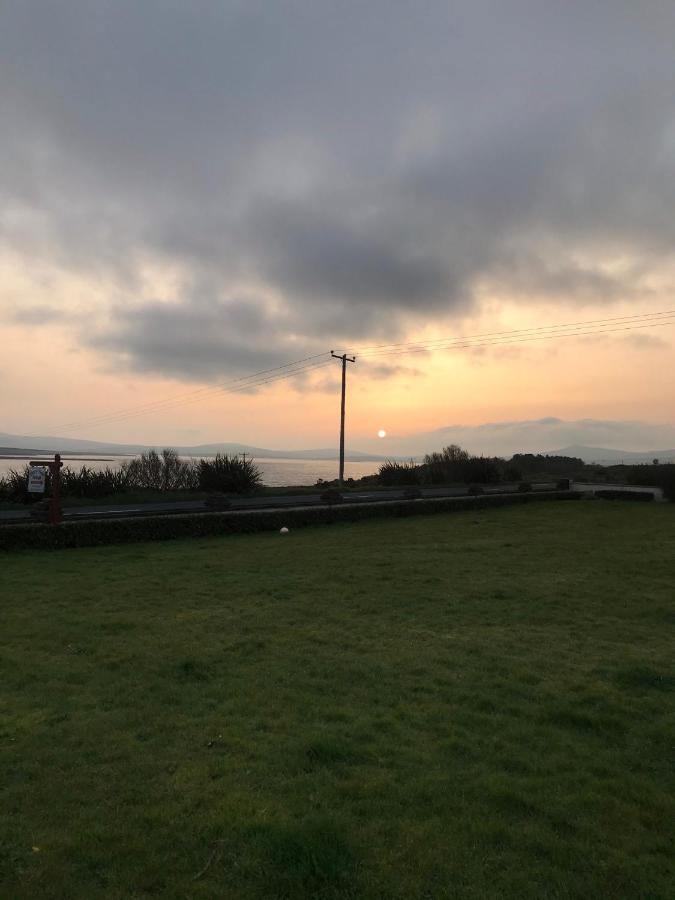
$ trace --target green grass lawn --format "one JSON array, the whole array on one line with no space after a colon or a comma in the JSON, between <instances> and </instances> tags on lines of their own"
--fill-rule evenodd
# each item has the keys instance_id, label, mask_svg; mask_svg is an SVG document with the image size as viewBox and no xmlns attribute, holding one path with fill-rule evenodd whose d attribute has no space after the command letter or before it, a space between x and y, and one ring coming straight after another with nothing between
<instances>
[{"instance_id":1,"label":"green grass lawn","mask_svg":"<svg viewBox=\"0 0 675 900\"><path fill-rule=\"evenodd\" d=\"M327 527L294 532L1 556L2 644L0 679L0 898L406 898L668 898L675 895L675 506L579 502L534 504L522 507Z\"/></svg>"}]
</instances>

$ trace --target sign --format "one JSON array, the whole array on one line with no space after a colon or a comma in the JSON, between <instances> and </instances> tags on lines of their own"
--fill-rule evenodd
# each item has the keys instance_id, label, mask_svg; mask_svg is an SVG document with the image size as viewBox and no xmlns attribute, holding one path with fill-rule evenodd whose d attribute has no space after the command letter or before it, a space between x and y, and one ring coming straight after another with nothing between
<instances>
[{"instance_id":1,"label":"sign","mask_svg":"<svg viewBox=\"0 0 675 900\"><path fill-rule=\"evenodd\" d=\"M28 479L28 493L42 493L45 491L46 481L46 467L31 466Z\"/></svg>"}]
</instances>

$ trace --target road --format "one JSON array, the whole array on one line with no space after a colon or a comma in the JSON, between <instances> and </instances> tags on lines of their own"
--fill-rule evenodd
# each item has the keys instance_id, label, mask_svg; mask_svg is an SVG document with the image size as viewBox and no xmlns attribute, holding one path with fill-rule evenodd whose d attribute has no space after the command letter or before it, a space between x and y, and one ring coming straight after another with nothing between
<instances>
[{"instance_id":1,"label":"road","mask_svg":"<svg viewBox=\"0 0 675 900\"><path fill-rule=\"evenodd\" d=\"M135 504L95 505L64 508L64 520L102 519L215 511L206 506L204 500L191 500ZM291 507L312 506L321 505L321 492L313 494L281 495L245 497L234 499L229 508L233 510L262 509L281 509ZM344 492L344 503L356 503L394 501L405 499L405 489L392 489L384 491L374 491ZM582 492L591 492L602 489L611 489L653 492L656 500L663 500L660 488L620 485L583 483L573 482L570 489ZM464 496L468 493L464 487L437 487L433 488L421 488L421 496L426 498ZM31 520L28 508L17 510L0 510L0 524L24 523ZM516 492L518 487L514 485L485 486L485 493ZM555 484L533 484L534 490L554 490Z\"/></svg>"},{"instance_id":2,"label":"road","mask_svg":"<svg viewBox=\"0 0 675 900\"><path fill-rule=\"evenodd\" d=\"M73 520L128 517L215 511L206 506L203 500L157 502L138 504L94 505L90 506L64 507L64 520ZM306 494L242 497L232 501L230 509L234 510L255 509L274 509L305 506L316 506L322 503L321 492L314 494ZM406 493L405 489L393 489L384 491L344 492L344 503L361 503L379 501L394 501L404 499ZM421 495L427 498L461 496L466 495L466 488L455 488L439 487L421 489ZM0 524L7 524L31 521L29 508L17 510L0 510ZM499 493L505 490L517 491L517 486L505 486L485 487L485 493ZM552 485L542 485L536 487L551 489Z\"/></svg>"}]
</instances>

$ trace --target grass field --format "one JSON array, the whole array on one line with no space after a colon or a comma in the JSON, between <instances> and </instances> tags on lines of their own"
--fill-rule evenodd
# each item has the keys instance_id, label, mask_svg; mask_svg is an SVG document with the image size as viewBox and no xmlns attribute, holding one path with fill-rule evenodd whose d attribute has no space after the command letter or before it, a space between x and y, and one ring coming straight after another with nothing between
<instances>
[{"instance_id":1,"label":"grass field","mask_svg":"<svg viewBox=\"0 0 675 900\"><path fill-rule=\"evenodd\" d=\"M555 503L424 518L378 521L277 534L1 556L2 646L0 677L0 898L12 898L446 898L674 898L675 889L675 506L581 502Z\"/></svg>"}]
</instances>

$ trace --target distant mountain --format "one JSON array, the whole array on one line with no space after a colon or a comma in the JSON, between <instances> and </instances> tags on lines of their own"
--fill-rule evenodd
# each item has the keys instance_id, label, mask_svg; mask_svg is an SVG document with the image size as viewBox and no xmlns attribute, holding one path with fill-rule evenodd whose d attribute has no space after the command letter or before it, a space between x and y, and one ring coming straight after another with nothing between
<instances>
[{"instance_id":1,"label":"distant mountain","mask_svg":"<svg viewBox=\"0 0 675 900\"><path fill-rule=\"evenodd\" d=\"M557 455L581 458L585 463L612 464L624 463L628 464L651 463L656 458L662 463L675 462L675 449L665 450L639 451L631 451L573 445L554 451L545 451L545 455Z\"/></svg>"},{"instance_id":2,"label":"distant mountain","mask_svg":"<svg viewBox=\"0 0 675 900\"><path fill-rule=\"evenodd\" d=\"M455 424L425 432L397 434L391 428L384 442L374 437L358 441L365 451L383 450L388 455L409 458L440 449L450 444L457 444L471 453L508 458L515 453L572 453L585 459L614 461L622 459L633 462L675 458L675 450L653 450L653 448L675 448L675 423L655 423L627 420L597 420L593 419L565 420L550 416L534 420L498 421L472 425Z\"/></svg>"},{"instance_id":3,"label":"distant mountain","mask_svg":"<svg viewBox=\"0 0 675 900\"><path fill-rule=\"evenodd\" d=\"M60 452L65 455L134 455L153 449L161 449L161 445L118 444L79 439L50 436L20 436L0 432L0 455L23 455L30 453ZM175 449L183 456L209 456L218 453L238 454L243 453L257 458L311 460L332 460L338 457L338 449L325 448L302 450L276 450L232 442L224 442L191 446L176 446ZM354 451L345 451L345 460L356 462L379 462L385 459L383 455ZM26 450L27 445L32 449Z\"/></svg>"}]
</instances>

